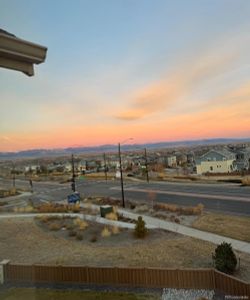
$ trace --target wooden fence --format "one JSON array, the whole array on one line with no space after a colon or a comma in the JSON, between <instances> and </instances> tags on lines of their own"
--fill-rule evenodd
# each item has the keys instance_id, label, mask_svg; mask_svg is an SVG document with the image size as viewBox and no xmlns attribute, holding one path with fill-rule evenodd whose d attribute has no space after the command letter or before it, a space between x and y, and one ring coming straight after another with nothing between
<instances>
[{"instance_id":1,"label":"wooden fence","mask_svg":"<svg viewBox=\"0 0 250 300\"><path fill-rule=\"evenodd\" d=\"M137 268L96 267L67 266L33 265L20 265L6 264L4 267L4 274L5 282L12 283L18 282L39 283L78 283L89 284L110 285L115 286L122 285L136 287L172 288L203 289L217 289L229 295L246 296L250 296L250 284L232 277L213 269L186 269L182 270L176 269Z\"/></svg>"}]
</instances>

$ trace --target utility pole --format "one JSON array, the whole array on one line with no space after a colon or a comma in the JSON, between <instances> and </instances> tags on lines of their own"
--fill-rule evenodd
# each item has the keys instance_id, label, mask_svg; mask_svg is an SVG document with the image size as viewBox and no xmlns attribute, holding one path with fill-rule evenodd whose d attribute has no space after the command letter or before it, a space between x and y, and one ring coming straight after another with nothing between
<instances>
[{"instance_id":1,"label":"utility pole","mask_svg":"<svg viewBox=\"0 0 250 300\"><path fill-rule=\"evenodd\" d=\"M121 188L122 196L122 205L124 209L125 207L125 200L124 193L123 178L122 167L121 156L120 143L118 143L118 151L119 159L120 175Z\"/></svg>"},{"instance_id":2,"label":"utility pole","mask_svg":"<svg viewBox=\"0 0 250 300\"><path fill-rule=\"evenodd\" d=\"M149 179L148 168L147 153L146 147L144 150L145 154L145 159L146 173L147 182L149 183Z\"/></svg>"},{"instance_id":3,"label":"utility pole","mask_svg":"<svg viewBox=\"0 0 250 300\"><path fill-rule=\"evenodd\" d=\"M13 179L12 177L13 181L13 187L15 190L15 165L13 162L13 167L12 171Z\"/></svg>"},{"instance_id":4,"label":"utility pole","mask_svg":"<svg viewBox=\"0 0 250 300\"><path fill-rule=\"evenodd\" d=\"M71 183L72 191L75 192L76 191L75 186L75 172L74 161L74 157L72 153L72 185Z\"/></svg>"},{"instance_id":5,"label":"utility pole","mask_svg":"<svg viewBox=\"0 0 250 300\"><path fill-rule=\"evenodd\" d=\"M105 152L103 156L104 158L104 166L105 178L107 184L107 169L106 160L106 156Z\"/></svg>"}]
</instances>

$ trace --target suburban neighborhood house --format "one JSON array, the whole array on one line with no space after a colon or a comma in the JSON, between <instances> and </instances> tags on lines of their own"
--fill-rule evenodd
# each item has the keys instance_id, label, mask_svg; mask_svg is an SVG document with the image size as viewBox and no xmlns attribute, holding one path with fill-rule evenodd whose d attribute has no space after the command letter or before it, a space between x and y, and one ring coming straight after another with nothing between
<instances>
[{"instance_id":1,"label":"suburban neighborhood house","mask_svg":"<svg viewBox=\"0 0 250 300\"><path fill-rule=\"evenodd\" d=\"M204 154L200 157L196 159L196 166L197 174L199 175L207 173L229 173L237 170L236 164L235 159L236 161L236 155L233 153L225 149L221 150L211 150Z\"/></svg>"}]
</instances>

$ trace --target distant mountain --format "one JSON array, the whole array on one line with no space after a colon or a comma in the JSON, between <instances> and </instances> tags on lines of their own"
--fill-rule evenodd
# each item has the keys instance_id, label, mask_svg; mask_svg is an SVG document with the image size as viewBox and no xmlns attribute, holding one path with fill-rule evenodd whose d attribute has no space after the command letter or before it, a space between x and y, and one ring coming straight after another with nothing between
<instances>
[{"instance_id":1,"label":"distant mountain","mask_svg":"<svg viewBox=\"0 0 250 300\"><path fill-rule=\"evenodd\" d=\"M27 150L16 152L0 152L0 160L5 160L21 158L31 158L46 157L63 156L67 156L73 153L74 154L100 153L117 151L117 145L108 144L106 145L95 146L89 147L73 147L58 149L39 149ZM250 138L234 139L236 138L217 138L215 139L191 140L184 141L164 142L153 143L139 144L122 145L122 149L126 151L142 149L144 148L151 149L188 147L203 145L227 144L234 143L245 143L250 142Z\"/></svg>"}]
</instances>

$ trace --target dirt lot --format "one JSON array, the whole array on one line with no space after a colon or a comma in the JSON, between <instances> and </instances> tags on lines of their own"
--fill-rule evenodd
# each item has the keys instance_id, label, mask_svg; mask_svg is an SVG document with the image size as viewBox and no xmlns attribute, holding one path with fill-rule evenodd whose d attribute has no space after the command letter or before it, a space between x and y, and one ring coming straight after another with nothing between
<instances>
[{"instance_id":1,"label":"dirt lot","mask_svg":"<svg viewBox=\"0 0 250 300\"><path fill-rule=\"evenodd\" d=\"M132 233L128 231L124 231L121 236L113 236L99 239L99 241L92 243L86 238L80 241L75 238L65 236L61 233L53 231L49 231L38 225L32 218L21 219L4 219L0 220L0 259L9 259L14 263L24 263L31 264L35 263L48 264L62 264L98 266L126 266L149 267L162 267L185 268L212 267L211 253L216 249L213 244L159 230L152 233L144 240L138 240L134 238ZM245 254L241 254L241 269L237 276L243 279L250 281L250 256Z\"/></svg>"},{"instance_id":2,"label":"dirt lot","mask_svg":"<svg viewBox=\"0 0 250 300\"><path fill-rule=\"evenodd\" d=\"M229 215L208 213L203 215L196 219L192 225L192 227L205 231L216 233L220 235L230 237L236 239L245 241L250 242L250 217L235 216Z\"/></svg>"}]
</instances>

